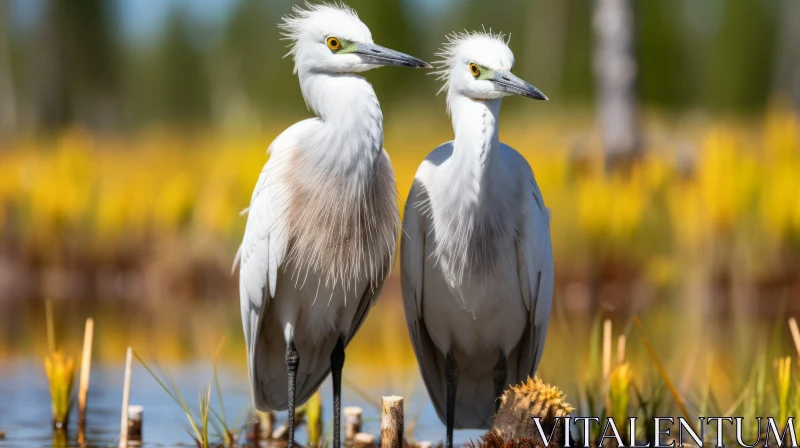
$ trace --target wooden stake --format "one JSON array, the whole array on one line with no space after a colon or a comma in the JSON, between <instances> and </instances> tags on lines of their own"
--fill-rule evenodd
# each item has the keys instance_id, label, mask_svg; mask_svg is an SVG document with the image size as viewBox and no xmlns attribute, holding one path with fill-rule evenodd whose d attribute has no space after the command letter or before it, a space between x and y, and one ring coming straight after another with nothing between
<instances>
[{"instance_id":1,"label":"wooden stake","mask_svg":"<svg viewBox=\"0 0 800 448\"><path fill-rule=\"evenodd\" d=\"M86 416L87 397L90 381L90 375L93 341L93 319L87 318L85 326L85 331L81 364L78 405L79 415L78 419L79 429L80 434L85 430Z\"/></svg>"},{"instance_id":2,"label":"wooden stake","mask_svg":"<svg viewBox=\"0 0 800 448\"><path fill-rule=\"evenodd\" d=\"M612 332L612 323L609 318L604 321L603 332L603 341L602 364L602 370L603 380L608 379L611 370Z\"/></svg>"},{"instance_id":3,"label":"wooden stake","mask_svg":"<svg viewBox=\"0 0 800 448\"><path fill-rule=\"evenodd\" d=\"M351 406L344 408L345 432L345 441L352 441L359 432L361 432L363 408Z\"/></svg>"},{"instance_id":4,"label":"wooden stake","mask_svg":"<svg viewBox=\"0 0 800 448\"><path fill-rule=\"evenodd\" d=\"M128 407L128 432L127 437L129 441L141 442L142 438L143 407L139 405L132 405Z\"/></svg>"},{"instance_id":5,"label":"wooden stake","mask_svg":"<svg viewBox=\"0 0 800 448\"><path fill-rule=\"evenodd\" d=\"M124 378L121 418L119 448L127 448L128 428L128 410L130 398L130 388L132 364L132 348L128 346L127 351Z\"/></svg>"},{"instance_id":6,"label":"wooden stake","mask_svg":"<svg viewBox=\"0 0 800 448\"><path fill-rule=\"evenodd\" d=\"M248 445L257 445L259 440L261 439L261 429L260 420L256 410L253 416L249 421L245 435L245 439Z\"/></svg>"},{"instance_id":7,"label":"wooden stake","mask_svg":"<svg viewBox=\"0 0 800 448\"><path fill-rule=\"evenodd\" d=\"M403 398L399 396L382 397L381 435L380 444L381 448L403 448L404 427L403 404Z\"/></svg>"},{"instance_id":8,"label":"wooden stake","mask_svg":"<svg viewBox=\"0 0 800 448\"><path fill-rule=\"evenodd\" d=\"M789 318L789 326L792 336L795 347L798 353L798 358L800 358L800 329L798 329L798 324L795 318Z\"/></svg>"}]
</instances>

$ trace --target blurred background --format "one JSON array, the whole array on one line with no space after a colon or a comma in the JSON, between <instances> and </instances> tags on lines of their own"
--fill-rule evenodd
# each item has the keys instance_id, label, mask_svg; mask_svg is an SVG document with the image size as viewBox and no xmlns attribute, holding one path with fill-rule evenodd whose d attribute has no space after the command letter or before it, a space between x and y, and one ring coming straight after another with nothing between
<instances>
[{"instance_id":1,"label":"blurred background","mask_svg":"<svg viewBox=\"0 0 800 448\"><path fill-rule=\"evenodd\" d=\"M549 95L549 103L510 98L503 103L501 139L524 154L534 170L551 213L557 276L553 320L541 374L569 390L588 362L590 331L596 315L610 317L629 333L631 315L641 315L672 370L690 377L698 371L685 365L748 366L775 320L800 310L800 0L681 0L636 2L628 0L350 0L378 43L430 61L448 31L483 28L510 33L516 73ZM60 343L77 356L85 317L96 318L95 360L118 364L127 344L165 363L203 363L225 339L222 357L241 383L244 364L236 276L229 271L246 222L238 213L247 206L270 141L288 126L309 116L277 25L295 2L284 0L0 0L0 382L30 380L25 359L46 352L43 299L53 300ZM401 197L406 195L419 162L437 145L453 137L438 81L418 71L384 68L366 74L378 93L385 117L385 146L393 161ZM393 276L371 316L348 350L348 363L370 393L412 390L427 407L403 321L398 275ZM708 344L711 360L680 344L700 340ZM723 389L737 381L731 374L714 383Z\"/></svg>"}]
</instances>

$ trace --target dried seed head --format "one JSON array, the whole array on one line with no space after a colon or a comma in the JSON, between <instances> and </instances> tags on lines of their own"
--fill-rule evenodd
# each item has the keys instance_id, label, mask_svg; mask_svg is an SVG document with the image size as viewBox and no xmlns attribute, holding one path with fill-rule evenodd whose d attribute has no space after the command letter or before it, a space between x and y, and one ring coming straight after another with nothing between
<instances>
[{"instance_id":1,"label":"dried seed head","mask_svg":"<svg viewBox=\"0 0 800 448\"><path fill-rule=\"evenodd\" d=\"M534 419L538 418L546 433L550 433L554 426L558 426L553 442L563 443L563 428L564 422L557 420L570 414L574 409L566 400L566 396L557 387L546 384L540 378L528 378L527 380L506 390L500 398L501 404L496 415L492 432L502 439L507 440L514 440L529 439L537 442L540 438Z\"/></svg>"}]
</instances>

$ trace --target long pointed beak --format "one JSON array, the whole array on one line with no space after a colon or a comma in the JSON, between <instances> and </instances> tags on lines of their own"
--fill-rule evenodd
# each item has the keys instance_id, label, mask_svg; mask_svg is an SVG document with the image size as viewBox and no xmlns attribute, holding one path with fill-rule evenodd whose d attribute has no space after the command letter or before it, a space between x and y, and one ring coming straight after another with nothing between
<instances>
[{"instance_id":1,"label":"long pointed beak","mask_svg":"<svg viewBox=\"0 0 800 448\"><path fill-rule=\"evenodd\" d=\"M497 87L498 90L516 95L518 95L537 100L548 100L547 96L545 95L535 87L506 70L495 70L490 79Z\"/></svg>"},{"instance_id":2,"label":"long pointed beak","mask_svg":"<svg viewBox=\"0 0 800 448\"><path fill-rule=\"evenodd\" d=\"M371 43L358 43L356 53L366 64L384 66L399 66L415 68L431 68L430 64L406 54L396 51Z\"/></svg>"}]
</instances>

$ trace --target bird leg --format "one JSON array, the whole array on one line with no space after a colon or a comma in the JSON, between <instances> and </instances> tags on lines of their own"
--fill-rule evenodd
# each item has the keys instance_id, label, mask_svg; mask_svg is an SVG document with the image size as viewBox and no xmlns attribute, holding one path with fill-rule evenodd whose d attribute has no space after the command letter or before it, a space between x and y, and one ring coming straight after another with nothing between
<instances>
[{"instance_id":1,"label":"bird leg","mask_svg":"<svg viewBox=\"0 0 800 448\"><path fill-rule=\"evenodd\" d=\"M345 355L343 337L340 337L336 344L330 358L333 383L333 402L334 424L334 429L333 448L340 448L340 425L341 403L341 389L342 371L345 359Z\"/></svg>"},{"instance_id":2,"label":"bird leg","mask_svg":"<svg viewBox=\"0 0 800 448\"><path fill-rule=\"evenodd\" d=\"M503 395L506 385L508 371L507 366L507 359L504 353L502 351L498 360L494 368L493 373L496 407L496 413L501 403L499 398Z\"/></svg>"},{"instance_id":3,"label":"bird leg","mask_svg":"<svg viewBox=\"0 0 800 448\"><path fill-rule=\"evenodd\" d=\"M453 431L454 425L455 403L456 393L458 381L458 367L454 359L452 352L448 352L445 361L446 399L446 423L447 427L446 442L446 448L453 448Z\"/></svg>"},{"instance_id":4,"label":"bird leg","mask_svg":"<svg viewBox=\"0 0 800 448\"><path fill-rule=\"evenodd\" d=\"M295 414L295 402L296 380L299 363L299 355L291 338L287 345L286 358L286 363L288 374L288 447L292 448L294 444Z\"/></svg>"}]
</instances>

